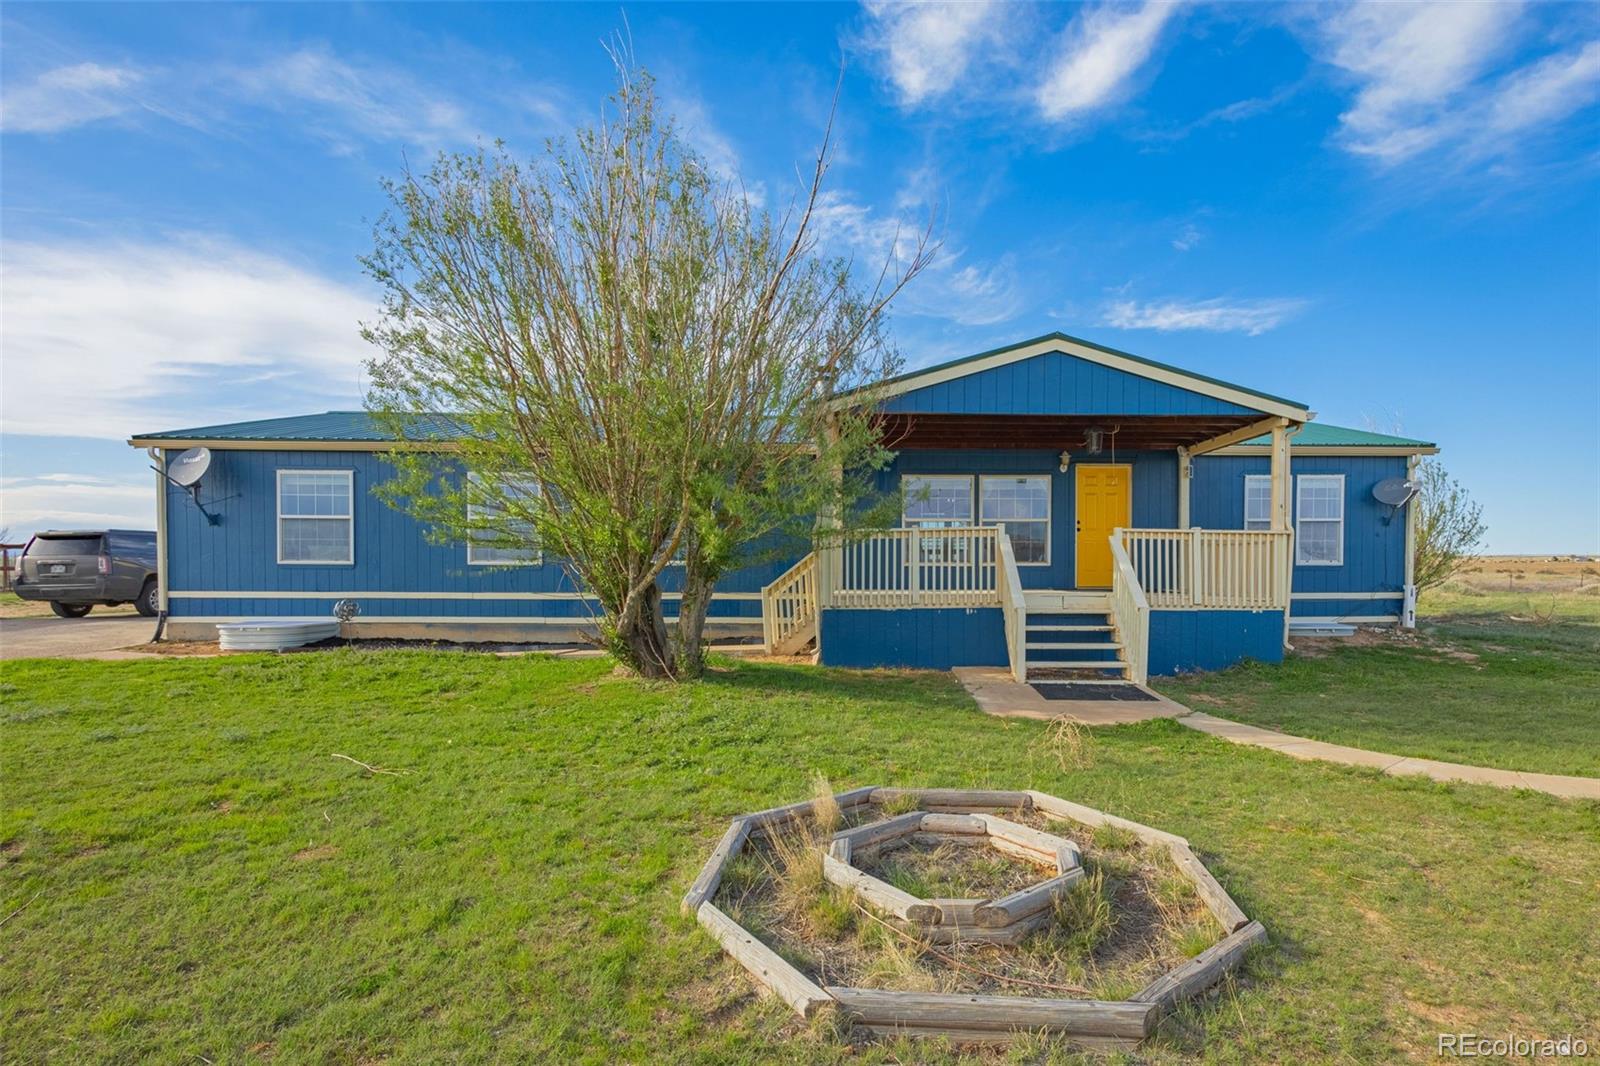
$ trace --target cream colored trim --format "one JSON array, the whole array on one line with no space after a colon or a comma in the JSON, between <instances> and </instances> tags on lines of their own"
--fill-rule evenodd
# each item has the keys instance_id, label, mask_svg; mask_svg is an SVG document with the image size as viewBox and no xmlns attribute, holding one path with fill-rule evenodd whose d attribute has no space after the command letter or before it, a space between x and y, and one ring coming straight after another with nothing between
<instances>
[{"instance_id":1,"label":"cream colored trim","mask_svg":"<svg viewBox=\"0 0 1600 1066\"><path fill-rule=\"evenodd\" d=\"M1355 456L1388 457L1431 455L1439 453L1438 447L1386 446L1312 446L1295 444L1291 448L1291 457L1314 456L1337 456L1346 457ZM1213 456L1245 456L1270 457L1270 445L1236 445L1210 452Z\"/></svg>"},{"instance_id":2,"label":"cream colored trim","mask_svg":"<svg viewBox=\"0 0 1600 1066\"><path fill-rule=\"evenodd\" d=\"M1196 377L1178 370L1167 369L1058 338L1048 338L1037 343L993 354L985 358L934 369L838 398L834 403L841 406L880 401L900 394L1004 366L1044 354L1057 353L1074 356L1100 365L1294 421L1309 421L1314 415L1308 410Z\"/></svg>"},{"instance_id":3,"label":"cream colored trim","mask_svg":"<svg viewBox=\"0 0 1600 1066\"><path fill-rule=\"evenodd\" d=\"M1397 615L1392 615L1328 616L1304 616L1296 615L1292 616L1291 621L1297 623L1330 624L1381 623L1398 623L1401 618Z\"/></svg>"},{"instance_id":4,"label":"cream colored trim","mask_svg":"<svg viewBox=\"0 0 1600 1066\"><path fill-rule=\"evenodd\" d=\"M1187 448L1180 446L1177 450L1178 462L1178 529L1188 529L1191 524L1192 485L1193 469L1191 451Z\"/></svg>"},{"instance_id":5,"label":"cream colored trim","mask_svg":"<svg viewBox=\"0 0 1600 1066\"><path fill-rule=\"evenodd\" d=\"M281 467L276 469L274 490L276 563L285 566L355 566L355 512L357 500L354 485L354 469ZM347 487L349 510L348 515L284 515L281 509L283 497L282 478L285 473L296 475L339 474L344 476ZM339 560L288 560L283 557L282 524L284 520L341 521L347 522L347 557Z\"/></svg>"},{"instance_id":6,"label":"cream colored trim","mask_svg":"<svg viewBox=\"0 0 1600 1066\"><path fill-rule=\"evenodd\" d=\"M168 608L167 498L166 451L159 449L146 449L158 466L156 471L157 505L156 509L158 610L164 613Z\"/></svg>"},{"instance_id":7,"label":"cream colored trim","mask_svg":"<svg viewBox=\"0 0 1600 1066\"><path fill-rule=\"evenodd\" d=\"M1322 593L1308 592L1291 593L1291 600L1364 600L1387 599L1401 599L1404 595L1403 591L1396 591L1387 592L1326 592Z\"/></svg>"},{"instance_id":8,"label":"cream colored trim","mask_svg":"<svg viewBox=\"0 0 1600 1066\"><path fill-rule=\"evenodd\" d=\"M1407 503L1404 558L1404 600L1402 608L1402 625L1408 628L1415 628L1415 606L1417 594L1415 583L1416 555L1419 529L1419 500L1414 498ZM1407 459L1407 481L1414 481L1421 459L1414 454Z\"/></svg>"},{"instance_id":9,"label":"cream colored trim","mask_svg":"<svg viewBox=\"0 0 1600 1066\"><path fill-rule=\"evenodd\" d=\"M179 440L134 437L127 442L130 446L144 448L154 447L180 450L200 446L215 450L244 450L353 452L407 450L438 451L459 451L458 443L446 441L426 444L418 442L380 441L241 440L237 439L217 440L200 438Z\"/></svg>"},{"instance_id":10,"label":"cream colored trim","mask_svg":"<svg viewBox=\"0 0 1600 1066\"><path fill-rule=\"evenodd\" d=\"M1042 478L1046 486L1046 514L1043 520L1046 525L1046 559L1042 561L1015 563L1019 567L1047 567L1052 564L1054 531L1053 510L1053 489L1054 475L1048 472L1029 472L1020 471L998 474L979 474L976 478L976 509L975 522L979 527L992 526L1004 529L1007 523L1003 520L985 521L982 514L983 500L983 485L986 480L998 480L1028 478ZM1038 519L1023 519L1018 522L1034 522Z\"/></svg>"},{"instance_id":11,"label":"cream colored trim","mask_svg":"<svg viewBox=\"0 0 1600 1066\"><path fill-rule=\"evenodd\" d=\"M1266 433L1270 433L1287 426L1289 420L1282 418L1268 418L1219 435L1203 442L1190 446L1188 450L1191 457L1202 456Z\"/></svg>"},{"instance_id":12,"label":"cream colored trim","mask_svg":"<svg viewBox=\"0 0 1600 1066\"><path fill-rule=\"evenodd\" d=\"M574 592L442 592L438 591L416 592L390 591L290 591L174 590L168 594L175 599L203 599L210 598L233 599L380 599L403 600L412 599L435 600L505 600L592 601L596 597ZM760 601L760 592L713 593L712 600L735 600ZM683 594L675 592L663 592L662 599L678 599Z\"/></svg>"}]
</instances>

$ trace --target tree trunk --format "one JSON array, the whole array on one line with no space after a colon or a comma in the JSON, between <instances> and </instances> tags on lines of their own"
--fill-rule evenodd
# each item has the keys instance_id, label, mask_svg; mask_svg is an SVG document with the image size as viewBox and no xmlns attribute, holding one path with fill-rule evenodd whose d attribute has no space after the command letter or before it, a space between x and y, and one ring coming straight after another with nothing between
<instances>
[{"instance_id":1,"label":"tree trunk","mask_svg":"<svg viewBox=\"0 0 1600 1066\"><path fill-rule=\"evenodd\" d=\"M705 577L702 570L692 557L685 562L684 583L674 638L679 679L701 677L705 668L705 646L703 636L704 626L712 594L713 582Z\"/></svg>"},{"instance_id":2,"label":"tree trunk","mask_svg":"<svg viewBox=\"0 0 1600 1066\"><path fill-rule=\"evenodd\" d=\"M620 613L616 621L612 651L624 664L642 677L653 679L674 678L678 672L662 611L662 601L659 585L652 581L649 587Z\"/></svg>"}]
</instances>

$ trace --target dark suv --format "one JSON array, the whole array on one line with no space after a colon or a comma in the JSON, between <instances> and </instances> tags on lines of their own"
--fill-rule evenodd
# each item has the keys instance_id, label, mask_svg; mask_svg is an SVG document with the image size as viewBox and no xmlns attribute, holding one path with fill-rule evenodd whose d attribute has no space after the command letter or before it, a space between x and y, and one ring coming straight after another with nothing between
<instances>
[{"instance_id":1,"label":"dark suv","mask_svg":"<svg viewBox=\"0 0 1600 1066\"><path fill-rule=\"evenodd\" d=\"M157 615L159 600L157 574L156 533L133 530L107 530L103 531L51 531L39 533L25 546L12 587L21 599L48 601L55 614L66 619L87 616L94 605L113 606L132 602L142 616Z\"/></svg>"}]
</instances>

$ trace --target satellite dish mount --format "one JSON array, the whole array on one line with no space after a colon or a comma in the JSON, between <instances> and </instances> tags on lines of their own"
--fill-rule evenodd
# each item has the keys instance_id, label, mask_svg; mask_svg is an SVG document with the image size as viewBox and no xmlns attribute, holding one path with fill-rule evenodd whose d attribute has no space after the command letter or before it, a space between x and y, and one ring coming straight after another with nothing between
<instances>
[{"instance_id":1,"label":"satellite dish mount","mask_svg":"<svg viewBox=\"0 0 1600 1066\"><path fill-rule=\"evenodd\" d=\"M152 467L168 482L188 492L192 501L211 526L219 525L220 518L210 512L200 503L198 495L201 480L208 471L212 456L207 447L195 447L183 451L168 464L164 471L159 467Z\"/></svg>"},{"instance_id":2,"label":"satellite dish mount","mask_svg":"<svg viewBox=\"0 0 1600 1066\"><path fill-rule=\"evenodd\" d=\"M1420 486L1416 481L1395 476L1379 482L1372 488L1372 495L1380 503L1389 508L1384 521L1389 521L1417 495Z\"/></svg>"}]
</instances>

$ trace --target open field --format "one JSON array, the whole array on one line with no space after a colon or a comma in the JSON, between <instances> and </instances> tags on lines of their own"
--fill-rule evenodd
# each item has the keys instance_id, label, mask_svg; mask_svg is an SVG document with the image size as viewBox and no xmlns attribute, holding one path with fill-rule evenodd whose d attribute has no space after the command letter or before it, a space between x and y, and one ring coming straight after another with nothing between
<instances>
[{"instance_id":1,"label":"open field","mask_svg":"<svg viewBox=\"0 0 1600 1066\"><path fill-rule=\"evenodd\" d=\"M1373 631L1352 639L1302 640L1281 668L1248 664L1227 671L1157 682L1160 691L1201 711L1306 737L1398 754L1535 772L1600 776L1600 596L1577 590L1600 588L1569 570L1564 588L1487 590L1471 577L1423 595L1417 632ZM1504 576L1485 579L1490 587Z\"/></svg>"},{"instance_id":2,"label":"open field","mask_svg":"<svg viewBox=\"0 0 1600 1066\"><path fill-rule=\"evenodd\" d=\"M724 663L708 681L675 689L613 676L610 662L346 649L322 654L128 662L11 661L3 669L4 818L0 834L7 1058L15 1061L422 1062L869 1062L954 1060L934 1047L851 1047L825 1024L805 1026L752 994L750 983L676 905L730 815L805 796L816 770L842 788L865 783L1035 787L1187 835L1245 910L1265 923L1274 941L1219 998L1167 1023L1141 1056L1149 1061L1432 1061L1438 1031L1584 1036L1600 1045L1600 932L1592 921L1600 870L1600 806L1313 764L1227 744L1164 721L1094 732L1088 768L1064 773L1045 743L1044 723L982 716L948 677ZM1031 1047L1032 1059L1068 1060L1062 1049ZM370 773L335 752L392 772Z\"/></svg>"}]
</instances>

